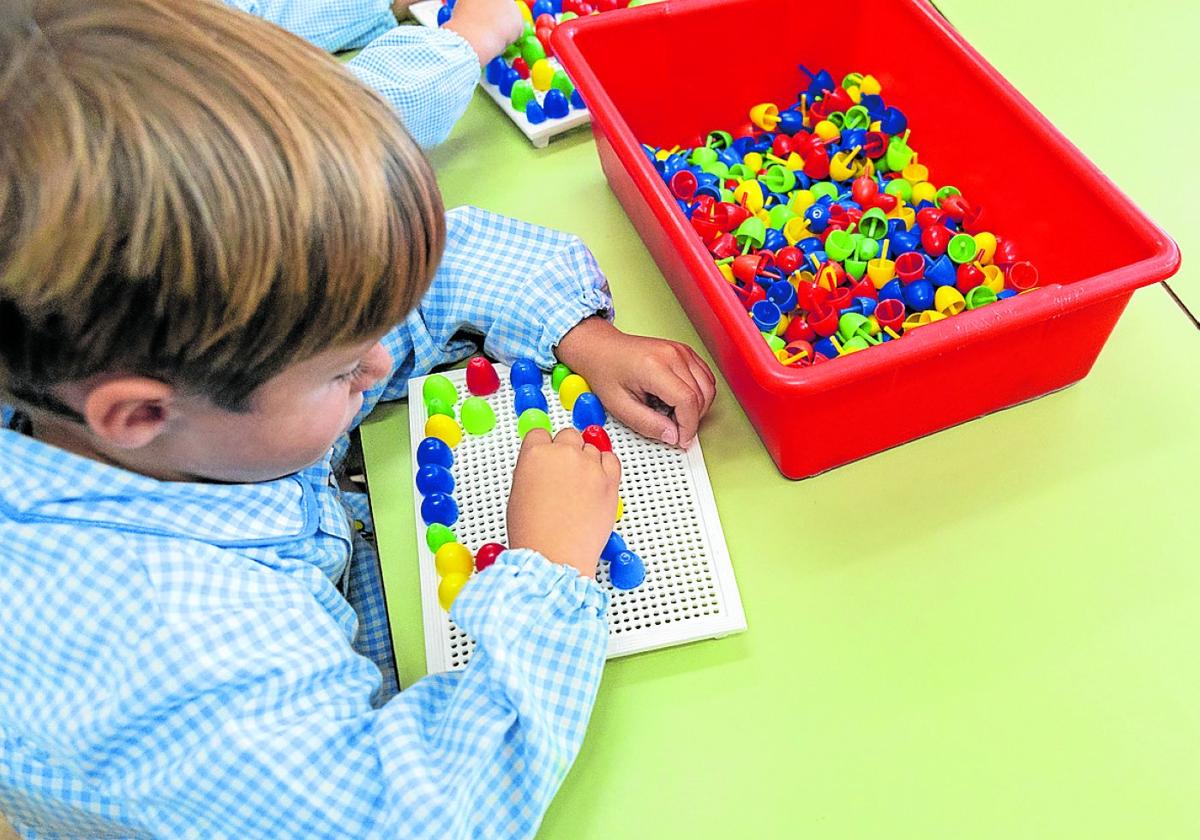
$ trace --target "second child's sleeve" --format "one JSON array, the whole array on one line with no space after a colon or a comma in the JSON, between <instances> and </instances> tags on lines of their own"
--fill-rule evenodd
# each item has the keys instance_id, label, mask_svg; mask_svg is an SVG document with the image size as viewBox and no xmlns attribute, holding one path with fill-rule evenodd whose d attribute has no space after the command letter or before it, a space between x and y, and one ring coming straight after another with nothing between
<instances>
[{"instance_id":1,"label":"second child's sleeve","mask_svg":"<svg viewBox=\"0 0 1200 840\"><path fill-rule=\"evenodd\" d=\"M414 139L425 149L444 141L469 104L480 73L479 58L467 41L451 30L397 24L388 0L223 0L228 5L267 20L323 49L335 52L362 49L346 63L349 70L391 104Z\"/></svg>"},{"instance_id":2,"label":"second child's sleeve","mask_svg":"<svg viewBox=\"0 0 1200 840\"><path fill-rule=\"evenodd\" d=\"M406 128L420 146L430 148L444 141L469 104L481 72L478 57L470 45L454 31L416 26L394 26L388 32L375 38L347 63L347 67L364 83L382 95L398 113Z\"/></svg>"},{"instance_id":3,"label":"second child's sleeve","mask_svg":"<svg viewBox=\"0 0 1200 840\"><path fill-rule=\"evenodd\" d=\"M395 358L396 367L390 380L367 393L365 404L406 396L407 377L420 375L439 365L459 361L473 352L480 337L486 353L507 363L521 357L533 358L544 369L555 364L554 348L575 325L594 314L612 318L612 302L607 283L591 252L578 237L467 206L447 212L447 244L444 258L423 301L384 343L404 348L404 358Z\"/></svg>"}]
</instances>

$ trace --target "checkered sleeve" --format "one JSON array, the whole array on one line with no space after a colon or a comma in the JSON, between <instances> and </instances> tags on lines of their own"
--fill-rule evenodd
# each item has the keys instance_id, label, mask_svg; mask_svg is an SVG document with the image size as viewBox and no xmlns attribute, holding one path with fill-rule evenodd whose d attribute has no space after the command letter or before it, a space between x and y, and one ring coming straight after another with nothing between
<instances>
[{"instance_id":1,"label":"checkered sleeve","mask_svg":"<svg viewBox=\"0 0 1200 840\"><path fill-rule=\"evenodd\" d=\"M169 634L172 671L163 664L152 706L137 714L127 736L131 743L111 775L112 793L138 815L136 822L154 836L187 837L523 838L531 836L579 750L601 676L607 645L606 596L596 584L529 551L509 551L463 588L454 615L477 641L471 663L461 672L426 677L376 710L368 704L379 675L363 658L354 655L318 612L296 605L266 603L261 609L206 614Z\"/></svg>"},{"instance_id":2,"label":"checkered sleeve","mask_svg":"<svg viewBox=\"0 0 1200 840\"><path fill-rule=\"evenodd\" d=\"M585 318L598 314L612 317L612 302L606 281L590 251L578 237L467 206L447 213L447 245L443 261L422 303L400 327L405 345L412 348L413 365L392 378L377 398L394 399L405 395L406 378L461 359L475 349L473 338L482 337L485 352L507 363L522 356L532 358L545 369L555 364L554 349L566 333Z\"/></svg>"},{"instance_id":3,"label":"checkered sleeve","mask_svg":"<svg viewBox=\"0 0 1200 840\"><path fill-rule=\"evenodd\" d=\"M335 52L363 47L396 27L397 23L387 0L224 0L226 4L258 17L265 19L324 49Z\"/></svg>"},{"instance_id":4,"label":"checkered sleeve","mask_svg":"<svg viewBox=\"0 0 1200 840\"><path fill-rule=\"evenodd\" d=\"M453 619L477 641L470 663L464 671L423 679L396 698L408 704L405 714L381 718L381 759L402 783L392 790L408 830L421 837L525 838L533 835L580 748L600 680L607 648L606 593L568 567L554 566L532 551L508 551L463 589L453 607Z\"/></svg>"},{"instance_id":5,"label":"checkered sleeve","mask_svg":"<svg viewBox=\"0 0 1200 840\"><path fill-rule=\"evenodd\" d=\"M410 133L422 147L429 148L444 141L469 104L480 73L479 59L470 45L454 31L416 26L397 26L372 41L346 65L363 82L383 96L394 108Z\"/></svg>"}]
</instances>

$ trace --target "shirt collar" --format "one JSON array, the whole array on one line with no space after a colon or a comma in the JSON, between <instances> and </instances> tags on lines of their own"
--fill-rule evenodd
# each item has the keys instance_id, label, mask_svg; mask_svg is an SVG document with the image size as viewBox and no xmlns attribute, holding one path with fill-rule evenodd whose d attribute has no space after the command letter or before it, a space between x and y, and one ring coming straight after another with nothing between
<instances>
[{"instance_id":1,"label":"shirt collar","mask_svg":"<svg viewBox=\"0 0 1200 840\"><path fill-rule=\"evenodd\" d=\"M0 429L0 517L21 521L53 523L72 522L144 534L190 538L221 546L264 545L312 536L320 518L312 482L328 480L329 468L322 463L295 475L257 484L222 484L161 481L69 453L8 429Z\"/></svg>"}]
</instances>

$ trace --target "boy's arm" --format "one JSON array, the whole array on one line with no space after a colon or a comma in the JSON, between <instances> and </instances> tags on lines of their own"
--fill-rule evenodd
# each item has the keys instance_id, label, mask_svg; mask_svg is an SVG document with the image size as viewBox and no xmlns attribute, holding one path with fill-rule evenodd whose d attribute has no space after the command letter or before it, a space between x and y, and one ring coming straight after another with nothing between
<instances>
[{"instance_id":1,"label":"boy's arm","mask_svg":"<svg viewBox=\"0 0 1200 840\"><path fill-rule=\"evenodd\" d=\"M605 278L590 251L578 237L467 206L447 212L447 243L444 257L428 292L416 310L383 340L397 363L391 379L365 393L364 412L380 400L405 397L408 377L466 357L475 347L474 339L482 336L485 352L508 363L519 357L532 358L545 369L556 363L554 349L570 329L596 313L612 318L612 301Z\"/></svg>"},{"instance_id":2,"label":"boy's arm","mask_svg":"<svg viewBox=\"0 0 1200 840\"><path fill-rule=\"evenodd\" d=\"M396 19L387 0L223 0L226 4L275 24L327 51L338 52L363 47L377 37L396 27Z\"/></svg>"},{"instance_id":3,"label":"boy's arm","mask_svg":"<svg viewBox=\"0 0 1200 840\"><path fill-rule=\"evenodd\" d=\"M418 144L427 149L444 141L468 106L480 73L480 59L474 47L462 36L448 28L432 29L421 26L398 26L387 0L339 0L335 2L302 2L298 0L224 0L227 4L269 21L328 51L362 50L346 64L355 75L390 103Z\"/></svg>"},{"instance_id":4,"label":"boy's arm","mask_svg":"<svg viewBox=\"0 0 1200 840\"><path fill-rule=\"evenodd\" d=\"M218 615L173 634L174 655L204 666L216 682L204 695L169 704L170 717L160 725L164 743L139 743L139 754L169 756L169 773L154 780L127 773L114 779L144 826L158 836L308 836L458 838L531 836L579 750L599 683L607 647L606 594L571 568L552 565L533 551L508 551L464 588L454 605L454 618L477 642L470 664L462 671L423 679L377 710L366 702L378 685L378 670L354 653L326 613L301 606ZM146 772L163 771L163 759L150 762Z\"/></svg>"},{"instance_id":5,"label":"boy's arm","mask_svg":"<svg viewBox=\"0 0 1200 840\"><path fill-rule=\"evenodd\" d=\"M460 35L446 28L434 29L418 26L394 26L373 40L347 63L347 67L365 84L383 96L397 112L405 126L419 145L427 149L443 142L468 107L480 74L479 58L474 48Z\"/></svg>"}]
</instances>

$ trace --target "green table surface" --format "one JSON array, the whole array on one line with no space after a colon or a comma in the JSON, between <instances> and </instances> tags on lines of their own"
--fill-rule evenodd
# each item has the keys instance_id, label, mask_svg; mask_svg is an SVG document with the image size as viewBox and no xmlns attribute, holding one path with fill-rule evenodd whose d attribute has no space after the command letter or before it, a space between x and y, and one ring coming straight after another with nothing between
<instances>
[{"instance_id":1,"label":"green table surface","mask_svg":"<svg viewBox=\"0 0 1200 840\"><path fill-rule=\"evenodd\" d=\"M582 752L547 816L540 836L554 838L781 837L832 838L1194 838L1200 836L1200 563L1193 517L1200 508L1200 336L1185 310L1159 285L1137 292L1091 374L1074 388L903 446L801 483L781 479L724 382L700 436L750 626L742 635L610 661ZM1186 124L1194 126L1196 4L1158 2L1100 11L1097 4L1012 0L1004 4L942 0L941 9L1002 72L1189 249L1198 241L1183 204L1200 194ZM432 155L448 204L470 203L581 234L611 279L621 328L701 345L604 179L587 129L535 151L485 96L478 95L450 140ZM384 407L362 429L372 501L402 679L407 685L424 672L405 404ZM1180 297L1200 305L1196 274L1186 266L1173 284Z\"/></svg>"}]
</instances>

